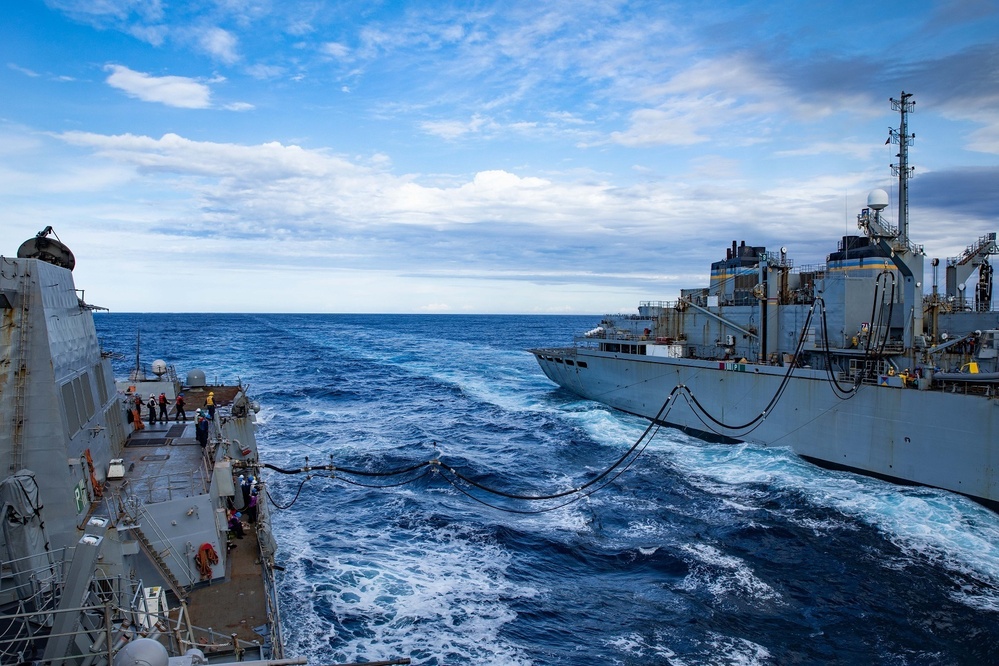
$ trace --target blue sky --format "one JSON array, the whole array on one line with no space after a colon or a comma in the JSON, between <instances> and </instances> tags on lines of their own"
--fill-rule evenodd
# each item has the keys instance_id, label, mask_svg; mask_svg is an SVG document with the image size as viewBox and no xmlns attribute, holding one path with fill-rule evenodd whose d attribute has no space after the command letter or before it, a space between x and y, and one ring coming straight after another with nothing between
<instances>
[{"instance_id":1,"label":"blue sky","mask_svg":"<svg viewBox=\"0 0 999 666\"><path fill-rule=\"evenodd\" d=\"M632 311L640 300L673 300L681 288L706 285L710 261L721 259L732 240L787 249L796 265L820 263L843 234L856 233L856 215L875 186L895 192L890 170L897 148L883 143L899 119L888 102L903 90L914 94L910 235L932 257L950 257L999 224L999 8L994 0L912 1L524 2L374 2L310 0L24 0L6 3L0 29L2 97L0 101L0 251L12 256L21 242L49 224L77 256L76 280L90 302L119 311L582 313Z\"/></svg>"}]
</instances>

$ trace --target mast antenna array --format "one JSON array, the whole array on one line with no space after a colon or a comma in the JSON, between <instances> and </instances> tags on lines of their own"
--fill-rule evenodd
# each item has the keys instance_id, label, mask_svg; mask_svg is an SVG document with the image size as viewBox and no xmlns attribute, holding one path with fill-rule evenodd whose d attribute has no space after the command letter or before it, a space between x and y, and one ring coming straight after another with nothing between
<instances>
[{"instance_id":1,"label":"mast antenna array","mask_svg":"<svg viewBox=\"0 0 999 666\"><path fill-rule=\"evenodd\" d=\"M905 246L908 242L908 180L914 172L914 167L908 166L908 146L912 144L916 134L909 134L907 126L907 115L914 111L915 102L909 99L914 95L902 91L900 99L890 98L892 109L900 112L900 124L899 129L889 128L889 137L886 143L898 144L900 148L897 155L898 163L890 165L893 173L899 180L898 199L898 220L899 240Z\"/></svg>"}]
</instances>

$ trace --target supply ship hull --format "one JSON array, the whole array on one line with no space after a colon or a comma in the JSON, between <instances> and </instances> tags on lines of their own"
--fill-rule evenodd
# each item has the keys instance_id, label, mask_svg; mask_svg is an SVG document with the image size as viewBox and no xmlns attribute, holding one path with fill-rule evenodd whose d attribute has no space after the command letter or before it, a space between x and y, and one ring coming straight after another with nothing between
<instances>
[{"instance_id":1,"label":"supply ship hull","mask_svg":"<svg viewBox=\"0 0 999 666\"><path fill-rule=\"evenodd\" d=\"M862 384L853 399L841 400L831 391L826 371L795 368L780 399L759 423L743 429L727 428L710 420L708 414L727 424L744 424L759 416L784 381L786 368L690 359L671 359L615 353L579 347L533 350L543 371L552 381L582 397L710 439L788 446L797 454L818 464L861 472L898 482L915 483L956 491L991 503L999 502L999 432L996 428L999 403L994 397L964 393L962 388L921 390L886 384ZM697 399L700 409L689 396Z\"/></svg>"},{"instance_id":2,"label":"supply ship hull","mask_svg":"<svg viewBox=\"0 0 999 666\"><path fill-rule=\"evenodd\" d=\"M999 317L992 307L992 268L988 259L998 252L994 231L973 241L959 257L932 261L932 293L923 293L925 251L908 236L908 144L907 118L914 104L905 92L891 102L902 118L899 129L890 131L889 141L899 144L897 228L881 216L889 201L885 191L875 190L856 220L864 235L844 236L822 264L795 268L784 247L777 252L735 241L711 267L710 287L682 290L677 301L641 303L638 315L608 317L569 347L531 350L547 378L580 396L711 439L786 446L811 461L905 483L922 484L965 494L992 506L999 506L999 358Z\"/></svg>"}]
</instances>

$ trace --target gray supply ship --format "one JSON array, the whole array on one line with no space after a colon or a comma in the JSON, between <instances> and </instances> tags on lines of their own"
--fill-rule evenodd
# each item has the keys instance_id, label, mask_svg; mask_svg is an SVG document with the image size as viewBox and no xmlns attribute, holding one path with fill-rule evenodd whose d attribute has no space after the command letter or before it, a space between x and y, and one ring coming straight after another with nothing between
<instances>
[{"instance_id":1,"label":"gray supply ship","mask_svg":"<svg viewBox=\"0 0 999 666\"><path fill-rule=\"evenodd\" d=\"M908 147L913 139L906 122L915 102L905 93L891 101L901 123L888 139L898 145L898 227L892 226L883 215L889 195L876 189L857 218L862 235L843 237L824 265L795 268L784 247L777 251L734 242L712 266L710 287L683 290L675 302L642 302L638 315L610 317L566 348L531 349L544 373L555 383L583 397L713 440L749 442L789 447L802 457L827 467L851 470L897 482L930 486L965 494L995 508L999 503L999 317L992 307L992 269L988 258L997 252L995 232L976 239L959 257L931 261L932 291L924 294L924 247L911 243L908 230Z\"/></svg>"},{"instance_id":2,"label":"gray supply ship","mask_svg":"<svg viewBox=\"0 0 999 666\"><path fill-rule=\"evenodd\" d=\"M275 544L265 500L258 503L252 524L254 492L264 497L255 433L255 406L242 386L207 386L203 370L191 369L182 385L171 366L155 360L147 377L138 359L132 375L116 386L108 353L101 350L94 326L93 309L75 287L72 272L76 258L48 229L25 242L14 257L0 257L0 472L0 664L190 666L221 661L276 665L307 662L284 658L274 577ZM162 421L157 403L153 422L146 422L149 396L161 397L169 404L169 417ZM202 407L211 414L201 443L196 435L196 412ZM182 391L188 419L180 421L174 407Z\"/></svg>"}]
</instances>

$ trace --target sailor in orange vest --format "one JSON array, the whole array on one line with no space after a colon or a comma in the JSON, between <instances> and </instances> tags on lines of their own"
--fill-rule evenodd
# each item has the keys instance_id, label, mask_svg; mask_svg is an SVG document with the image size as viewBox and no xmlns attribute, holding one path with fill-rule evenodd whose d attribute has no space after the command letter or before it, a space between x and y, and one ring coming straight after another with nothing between
<instances>
[{"instance_id":1,"label":"sailor in orange vest","mask_svg":"<svg viewBox=\"0 0 999 666\"><path fill-rule=\"evenodd\" d=\"M162 391L158 398L159 412L159 420L163 423L167 423L169 420L168 412L167 399L164 393Z\"/></svg>"},{"instance_id":2,"label":"sailor in orange vest","mask_svg":"<svg viewBox=\"0 0 999 666\"><path fill-rule=\"evenodd\" d=\"M136 392L132 406L133 424L136 431L144 429L141 412L142 408L142 400L138 393Z\"/></svg>"}]
</instances>

